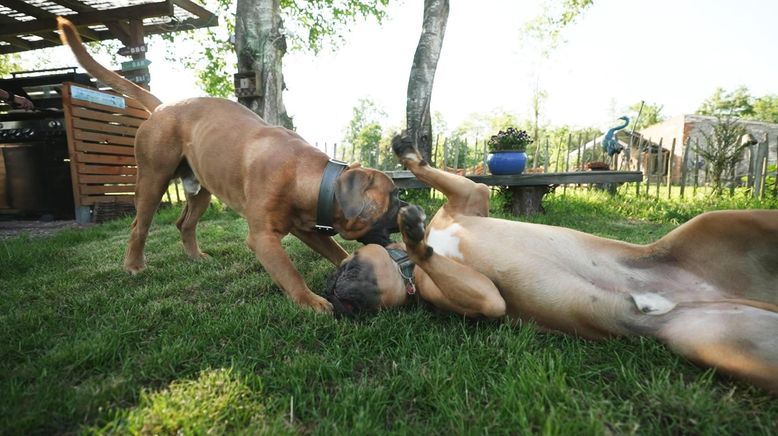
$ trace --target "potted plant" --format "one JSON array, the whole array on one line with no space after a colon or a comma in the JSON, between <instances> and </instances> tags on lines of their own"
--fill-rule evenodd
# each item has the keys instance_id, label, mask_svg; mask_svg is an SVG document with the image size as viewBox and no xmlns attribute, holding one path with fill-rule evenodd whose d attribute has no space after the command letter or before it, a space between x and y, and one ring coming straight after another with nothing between
<instances>
[{"instance_id":1,"label":"potted plant","mask_svg":"<svg viewBox=\"0 0 778 436\"><path fill-rule=\"evenodd\" d=\"M503 131L499 131L497 135L492 135L488 142L490 152L487 162L490 172L494 175L512 175L521 174L525 168L527 159L526 151L526 147L534 141L525 130L518 130L512 127L510 127Z\"/></svg>"}]
</instances>

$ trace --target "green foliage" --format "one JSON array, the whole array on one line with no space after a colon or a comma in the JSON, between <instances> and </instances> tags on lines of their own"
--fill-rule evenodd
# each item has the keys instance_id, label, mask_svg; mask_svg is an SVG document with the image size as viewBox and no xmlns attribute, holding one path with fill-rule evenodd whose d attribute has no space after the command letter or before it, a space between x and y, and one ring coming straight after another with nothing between
<instances>
[{"instance_id":1,"label":"green foliage","mask_svg":"<svg viewBox=\"0 0 778 436\"><path fill-rule=\"evenodd\" d=\"M350 148L352 154L361 162L367 166L375 166L381 154L382 125L385 121L386 115L385 111L375 102L369 98L360 98L352 110L352 117L345 131L343 140Z\"/></svg>"},{"instance_id":2,"label":"green foliage","mask_svg":"<svg viewBox=\"0 0 778 436\"><path fill-rule=\"evenodd\" d=\"M293 49L309 50L317 54L323 47L325 42L332 42L336 45L342 38L343 31L347 31L347 25L362 19L375 18L380 24L386 15L386 11L389 0L281 0L280 5L285 22L294 30L290 35Z\"/></svg>"},{"instance_id":3,"label":"green foliage","mask_svg":"<svg viewBox=\"0 0 778 436\"><path fill-rule=\"evenodd\" d=\"M563 42L563 30L568 26L572 24L582 15L584 11L594 3L593 0L545 0L543 6L543 12L538 16L528 22L521 31L522 38L528 41L533 40L539 42L541 46L542 53L547 56Z\"/></svg>"},{"instance_id":4,"label":"green foliage","mask_svg":"<svg viewBox=\"0 0 778 436\"><path fill-rule=\"evenodd\" d=\"M13 72L21 70L19 54L8 54L6 55L0 55L0 78Z\"/></svg>"},{"instance_id":5,"label":"green foliage","mask_svg":"<svg viewBox=\"0 0 778 436\"><path fill-rule=\"evenodd\" d=\"M754 100L753 107L753 115L750 117L755 120L771 123L778 123L778 95L766 95L768 96L759 97Z\"/></svg>"},{"instance_id":6,"label":"green foliage","mask_svg":"<svg viewBox=\"0 0 778 436\"><path fill-rule=\"evenodd\" d=\"M500 130L496 135L492 135L488 141L489 151L505 151L509 150L525 152L527 147L534 142L533 140L526 130L519 130L513 127L509 127L504 130Z\"/></svg>"},{"instance_id":7,"label":"green foliage","mask_svg":"<svg viewBox=\"0 0 778 436\"><path fill-rule=\"evenodd\" d=\"M632 129L639 130L644 128L664 121L666 118L662 113L663 105L648 103L643 104L638 102L628 107L631 121L626 130L632 131ZM638 113L640 113L640 117L638 120ZM642 104L642 111L641 110L641 104Z\"/></svg>"},{"instance_id":8,"label":"green foliage","mask_svg":"<svg viewBox=\"0 0 778 436\"><path fill-rule=\"evenodd\" d=\"M166 41L167 59L182 62L187 68L197 71L199 85L209 95L223 97L232 97L234 93L233 75L237 69L237 59L229 36L235 35L235 2L230 0L205 0L205 7L214 12L219 18L219 27L163 35L162 39ZM380 23L386 15L386 10L389 0L281 0L280 5L282 18L286 27L285 35L289 40L291 50L307 50L317 53L329 42L334 49L342 38L342 34L348 31L348 25L360 19L374 18ZM182 43L195 45L201 49L186 53L179 49Z\"/></svg>"},{"instance_id":9,"label":"green foliage","mask_svg":"<svg viewBox=\"0 0 778 436\"><path fill-rule=\"evenodd\" d=\"M742 86L729 93L722 88L717 88L714 92L712 96L705 100L697 111L697 113L703 115L716 116L723 115L737 117L746 117L754 115L753 109L752 98L746 86Z\"/></svg>"},{"instance_id":10,"label":"green foliage","mask_svg":"<svg viewBox=\"0 0 778 436\"><path fill-rule=\"evenodd\" d=\"M714 92L712 96L705 100L697 112L702 115L722 115L735 116L744 119L760 121L771 123L778 123L778 96L774 95L768 95L760 97L753 97L744 85L731 92L727 92L722 88L717 88Z\"/></svg>"},{"instance_id":11,"label":"green foliage","mask_svg":"<svg viewBox=\"0 0 778 436\"><path fill-rule=\"evenodd\" d=\"M767 166L767 175L764 188L765 192L772 193L773 196L778 196L777 175L776 164Z\"/></svg>"},{"instance_id":12,"label":"green foliage","mask_svg":"<svg viewBox=\"0 0 778 436\"><path fill-rule=\"evenodd\" d=\"M693 148L696 154L704 159L713 182L714 194L721 194L723 178L733 172L736 165L742 158L743 151L749 146L741 140L747 131L737 118L718 116L711 133L700 131L704 139L702 145L696 143Z\"/></svg>"}]
</instances>

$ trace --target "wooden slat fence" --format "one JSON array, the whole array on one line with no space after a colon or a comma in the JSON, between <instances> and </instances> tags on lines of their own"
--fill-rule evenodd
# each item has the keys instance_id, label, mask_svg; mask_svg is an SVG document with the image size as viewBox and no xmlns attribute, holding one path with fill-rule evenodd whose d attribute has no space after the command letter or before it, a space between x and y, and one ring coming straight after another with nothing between
<instances>
[{"instance_id":1,"label":"wooden slat fence","mask_svg":"<svg viewBox=\"0 0 778 436\"><path fill-rule=\"evenodd\" d=\"M63 86L63 101L74 197L76 207L109 203L132 204L137 170L134 152L134 139L138 127L148 118L149 114L137 101L108 92L99 91L68 83ZM101 93L118 100L118 107L94 102L96 100L79 96L86 90L90 93ZM74 88L83 88L77 91L74 98Z\"/></svg>"},{"instance_id":2,"label":"wooden slat fence","mask_svg":"<svg viewBox=\"0 0 778 436\"><path fill-rule=\"evenodd\" d=\"M710 147L701 136L687 137L682 141L677 138L631 136L622 154L610 158L602 148L600 136L590 137L568 135L564 138L538 138L528 151L528 163L525 173L563 173L588 171L593 164L607 163L612 170L641 172L644 176L642 180L636 181L630 191L639 196L650 196L658 198L694 198L701 194L706 195L711 192L712 180L709 163L704 161L695 150ZM729 172L723 175L723 192L728 192L732 195L736 189L744 190L754 198L778 197L778 185L772 182L778 177L776 134L758 136L757 141L742 157L736 175ZM489 174L486 164L488 154L487 139L477 139L471 143L462 139L458 140L438 136L433 144L432 163L435 167L466 176L477 176ZM386 172L401 169L390 151L383 150L379 160L366 163ZM335 158L355 160L354 148L347 144L336 145L329 147L325 142L324 149ZM566 193L568 185L564 184L561 192ZM579 186L586 183L575 183Z\"/></svg>"}]
</instances>

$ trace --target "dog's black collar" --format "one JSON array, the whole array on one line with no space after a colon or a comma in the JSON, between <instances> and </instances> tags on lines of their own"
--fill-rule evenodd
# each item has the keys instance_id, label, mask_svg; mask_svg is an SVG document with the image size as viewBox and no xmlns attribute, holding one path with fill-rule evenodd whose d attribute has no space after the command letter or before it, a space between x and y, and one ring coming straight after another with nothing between
<instances>
[{"instance_id":1,"label":"dog's black collar","mask_svg":"<svg viewBox=\"0 0 778 436\"><path fill-rule=\"evenodd\" d=\"M397 265L404 282L408 294L413 296L416 292L416 288L413 276L415 265L408 255L406 251L396 248L385 248L392 259Z\"/></svg>"},{"instance_id":2,"label":"dog's black collar","mask_svg":"<svg viewBox=\"0 0 778 436\"><path fill-rule=\"evenodd\" d=\"M337 179L348 166L345 162L330 159L327 164L321 178L320 187L317 204L317 209L316 224L313 226L315 231L332 236L338 233L333 227L334 215L335 193L335 182Z\"/></svg>"}]
</instances>

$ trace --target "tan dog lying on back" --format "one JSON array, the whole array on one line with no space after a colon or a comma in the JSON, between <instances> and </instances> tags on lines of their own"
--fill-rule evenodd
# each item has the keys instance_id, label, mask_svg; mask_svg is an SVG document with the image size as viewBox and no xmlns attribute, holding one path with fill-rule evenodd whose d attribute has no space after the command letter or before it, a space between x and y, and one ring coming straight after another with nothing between
<instances>
[{"instance_id":1,"label":"tan dog lying on back","mask_svg":"<svg viewBox=\"0 0 778 436\"><path fill-rule=\"evenodd\" d=\"M120 93L136 99L152 113L138 130L134 144L138 168L135 198L136 213L124 261L124 268L134 274L144 268L144 246L153 216L171 179L181 176L186 192L187 203L177 223L187 255L196 260L205 256L198 246L195 233L196 224L208 207L212 193L247 220L249 229L247 243L275 282L295 301L318 311L332 310L329 302L310 291L282 247L281 239L290 232L336 265L346 257L345 251L328 235L315 231L320 185L329 160L324 153L308 144L297 134L284 128L269 125L248 109L232 101L214 98L195 98L164 105L152 94L100 65L85 51L75 26L60 16L58 20L62 42L69 46L83 68L93 76ZM345 169L336 179L332 188L331 227L345 239L357 239L365 242L388 241L387 227L395 226L399 202L394 184L385 174L354 164Z\"/></svg>"},{"instance_id":2,"label":"tan dog lying on back","mask_svg":"<svg viewBox=\"0 0 778 436\"><path fill-rule=\"evenodd\" d=\"M602 238L566 228L489 218L489 189L468 179L435 169L425 163L409 142L397 138L392 145L399 159L419 180L447 195L447 200L425 228L423 212L416 206L404 207L399 214L404 245L365 245L344 261L329 281L326 296L340 314L399 306L413 300L409 294L418 289L418 296L438 307L465 315L531 321L543 328L595 339L627 335L652 336L695 362L723 370L778 393L778 210L723 211L706 213L690 221L650 245L638 245Z\"/></svg>"}]
</instances>

